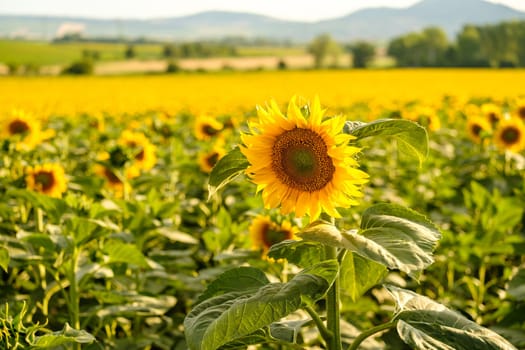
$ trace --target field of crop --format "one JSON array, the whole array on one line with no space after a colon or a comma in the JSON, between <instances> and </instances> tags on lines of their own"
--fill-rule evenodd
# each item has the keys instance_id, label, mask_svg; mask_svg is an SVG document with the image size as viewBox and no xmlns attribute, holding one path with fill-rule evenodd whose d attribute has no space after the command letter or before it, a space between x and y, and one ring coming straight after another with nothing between
<instances>
[{"instance_id":1,"label":"field of crop","mask_svg":"<svg viewBox=\"0 0 525 350\"><path fill-rule=\"evenodd\" d=\"M189 73L170 75L84 77L0 77L0 348L113 349L239 349L251 346L263 349L524 349L525 345L525 103L524 70L352 70Z\"/></svg>"}]
</instances>

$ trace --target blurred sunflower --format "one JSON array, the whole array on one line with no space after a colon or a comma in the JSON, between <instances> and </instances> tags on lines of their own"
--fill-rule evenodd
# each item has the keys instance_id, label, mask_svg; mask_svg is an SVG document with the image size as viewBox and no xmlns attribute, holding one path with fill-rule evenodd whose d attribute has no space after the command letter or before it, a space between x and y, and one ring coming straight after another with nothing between
<instances>
[{"instance_id":1,"label":"blurred sunflower","mask_svg":"<svg viewBox=\"0 0 525 350\"><path fill-rule=\"evenodd\" d=\"M517 103L515 112L517 117L521 119L521 120L525 122L525 99L519 99Z\"/></svg>"},{"instance_id":2,"label":"blurred sunflower","mask_svg":"<svg viewBox=\"0 0 525 350\"><path fill-rule=\"evenodd\" d=\"M435 131L441 128L441 121L435 110L431 107L418 105L411 110L406 114L406 119L414 121L420 124L429 130Z\"/></svg>"},{"instance_id":3,"label":"blurred sunflower","mask_svg":"<svg viewBox=\"0 0 525 350\"><path fill-rule=\"evenodd\" d=\"M40 122L22 110L13 110L7 118L6 120L2 121L3 126L2 135L8 138L13 138L17 140L16 146L17 150L31 150L43 140L43 136L47 136L41 133L41 129Z\"/></svg>"},{"instance_id":4,"label":"blurred sunflower","mask_svg":"<svg viewBox=\"0 0 525 350\"><path fill-rule=\"evenodd\" d=\"M508 150L516 153L521 151L525 149L525 125L520 119L515 117L516 118L508 118L501 120L494 134L494 141L497 147L502 150Z\"/></svg>"},{"instance_id":5,"label":"blurred sunflower","mask_svg":"<svg viewBox=\"0 0 525 350\"><path fill-rule=\"evenodd\" d=\"M123 146L130 148L133 155L133 166L146 171L152 169L155 165L157 161L156 150L156 146L150 142L148 138L142 133L129 130L124 130L119 138L118 143Z\"/></svg>"},{"instance_id":6,"label":"blurred sunflower","mask_svg":"<svg viewBox=\"0 0 525 350\"><path fill-rule=\"evenodd\" d=\"M252 246L253 250L261 250L265 256L271 246L284 240L293 239L297 229L291 225L288 221L284 221L280 224L274 222L267 216L263 216L259 215L254 219L249 228Z\"/></svg>"},{"instance_id":7,"label":"blurred sunflower","mask_svg":"<svg viewBox=\"0 0 525 350\"><path fill-rule=\"evenodd\" d=\"M470 138L476 143L481 143L484 136L492 132L492 127L489 121L484 117L480 115L469 115L467 119L467 131Z\"/></svg>"},{"instance_id":8,"label":"blurred sunflower","mask_svg":"<svg viewBox=\"0 0 525 350\"><path fill-rule=\"evenodd\" d=\"M502 113L501 108L497 105L493 103L485 103L481 105L481 112L493 126L495 124L502 118Z\"/></svg>"},{"instance_id":9,"label":"blurred sunflower","mask_svg":"<svg viewBox=\"0 0 525 350\"><path fill-rule=\"evenodd\" d=\"M41 165L31 166L26 169L26 182L27 188L37 192L39 192L52 197L60 198L67 189L67 183L64 170L62 166L58 164L47 163Z\"/></svg>"},{"instance_id":10,"label":"blurred sunflower","mask_svg":"<svg viewBox=\"0 0 525 350\"><path fill-rule=\"evenodd\" d=\"M210 173L212 169L215 165L226 153L221 143L217 143L210 151L199 153L198 159L200 168L204 173Z\"/></svg>"},{"instance_id":11,"label":"blurred sunflower","mask_svg":"<svg viewBox=\"0 0 525 350\"><path fill-rule=\"evenodd\" d=\"M257 111L259 120L248 124L251 134L241 134L242 141L241 150L251 165L245 171L257 186L257 191L262 191L262 197L266 208L281 207L281 212L287 214L293 211L298 218L308 214L313 221L324 211L334 217L341 217L335 207L347 207L359 204L354 198L363 196L360 190L361 185L367 182L368 175L357 169L358 164L353 156L361 150L348 144L355 137L343 133L345 119L341 116L323 120L325 110L321 109L319 99L315 98L308 117L306 119L293 96L288 106L287 116L283 115L274 100L266 109L259 107Z\"/></svg>"},{"instance_id":12,"label":"blurred sunflower","mask_svg":"<svg viewBox=\"0 0 525 350\"><path fill-rule=\"evenodd\" d=\"M131 188L130 184L119 176L118 176L116 172L109 167L101 164L95 164L95 173L103 178L106 186L110 189L117 198L122 198L125 192L130 192Z\"/></svg>"},{"instance_id":13,"label":"blurred sunflower","mask_svg":"<svg viewBox=\"0 0 525 350\"><path fill-rule=\"evenodd\" d=\"M218 120L212 117L205 115L201 115L195 119L194 129L195 137L200 140L208 140L213 137L219 134L223 128L223 124Z\"/></svg>"}]
</instances>

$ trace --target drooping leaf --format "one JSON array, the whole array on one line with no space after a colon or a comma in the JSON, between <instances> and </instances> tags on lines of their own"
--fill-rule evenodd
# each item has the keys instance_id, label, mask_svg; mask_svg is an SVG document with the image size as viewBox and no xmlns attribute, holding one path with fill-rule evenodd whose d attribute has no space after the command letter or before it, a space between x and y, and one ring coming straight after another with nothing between
<instances>
[{"instance_id":1,"label":"drooping leaf","mask_svg":"<svg viewBox=\"0 0 525 350\"><path fill-rule=\"evenodd\" d=\"M110 240L104 243L104 251L108 254L110 263L128 263L136 265L140 267L147 268L148 264L145 257L136 245L116 240Z\"/></svg>"},{"instance_id":2,"label":"drooping leaf","mask_svg":"<svg viewBox=\"0 0 525 350\"><path fill-rule=\"evenodd\" d=\"M413 158L418 159L420 165L428 154L428 136L425 128L415 122L403 119L381 119L368 123L363 123L347 122L345 128L345 132L355 136L358 140L374 136L385 136L394 137L398 142L398 148L399 152Z\"/></svg>"},{"instance_id":3,"label":"drooping leaf","mask_svg":"<svg viewBox=\"0 0 525 350\"><path fill-rule=\"evenodd\" d=\"M36 348L45 348L58 347L58 346L70 343L77 343L86 344L91 343L95 341L95 337L89 333L83 330L79 330L72 328L67 322L64 327L61 331L54 332L40 336L35 338L35 342L31 345Z\"/></svg>"},{"instance_id":4,"label":"drooping leaf","mask_svg":"<svg viewBox=\"0 0 525 350\"><path fill-rule=\"evenodd\" d=\"M395 317L398 321L397 330L402 340L412 347L418 349L432 349L481 350L490 349L517 350L514 346L498 334L471 321L460 314L428 298L407 290L392 286L387 286L387 290L392 294L397 305L397 312Z\"/></svg>"},{"instance_id":5,"label":"drooping leaf","mask_svg":"<svg viewBox=\"0 0 525 350\"><path fill-rule=\"evenodd\" d=\"M2 268L6 273L8 268L10 259L8 250L4 247L0 247L0 268Z\"/></svg>"},{"instance_id":6,"label":"drooping leaf","mask_svg":"<svg viewBox=\"0 0 525 350\"><path fill-rule=\"evenodd\" d=\"M330 224L319 222L314 223L297 234L305 240L316 241L328 245L347 249L365 258L369 259L392 269L398 269L407 273L413 277L417 277L418 273L433 262L432 252L441 236L438 230L426 217L412 210L394 204L377 204L367 209L363 214L360 230L340 231L334 226Z\"/></svg>"},{"instance_id":7,"label":"drooping leaf","mask_svg":"<svg viewBox=\"0 0 525 350\"><path fill-rule=\"evenodd\" d=\"M286 240L273 245L268 252L268 256L275 259L279 259L283 258L301 267L311 266L317 264L325 259L325 251L323 246L316 242L302 241L290 240Z\"/></svg>"},{"instance_id":8,"label":"drooping leaf","mask_svg":"<svg viewBox=\"0 0 525 350\"><path fill-rule=\"evenodd\" d=\"M187 316L184 321L185 333L188 346L193 350L212 350L230 342L248 335L279 320L299 308L305 300L316 300L324 295L337 275L338 263L334 260L328 260L303 271L286 283L274 283L266 284L260 287L249 288L241 291L233 291L207 299L196 306Z\"/></svg>"},{"instance_id":9,"label":"drooping leaf","mask_svg":"<svg viewBox=\"0 0 525 350\"><path fill-rule=\"evenodd\" d=\"M208 186L209 194L209 198L213 197L217 192L219 190L238 176L245 171L249 164L245 156L241 152L239 147L236 147L219 160L215 165L210 174Z\"/></svg>"},{"instance_id":10,"label":"drooping leaf","mask_svg":"<svg viewBox=\"0 0 525 350\"><path fill-rule=\"evenodd\" d=\"M343 293L349 296L354 302L368 290L382 280L386 274L387 270L385 266L371 260L362 257L354 253L348 252L343 259L341 263L340 280L340 287Z\"/></svg>"},{"instance_id":11,"label":"drooping leaf","mask_svg":"<svg viewBox=\"0 0 525 350\"><path fill-rule=\"evenodd\" d=\"M211 297L234 291L242 291L251 288L258 288L270 283L266 275L260 270L252 267L243 266L226 271L216 279L208 285L206 289L196 302L199 303Z\"/></svg>"}]
</instances>

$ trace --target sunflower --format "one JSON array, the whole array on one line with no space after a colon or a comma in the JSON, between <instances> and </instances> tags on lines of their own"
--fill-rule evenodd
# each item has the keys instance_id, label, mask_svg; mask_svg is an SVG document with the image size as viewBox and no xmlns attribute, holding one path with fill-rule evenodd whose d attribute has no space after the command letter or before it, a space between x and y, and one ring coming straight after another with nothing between
<instances>
[{"instance_id":1,"label":"sunflower","mask_svg":"<svg viewBox=\"0 0 525 350\"><path fill-rule=\"evenodd\" d=\"M18 150L31 150L42 141L41 129L39 121L32 117L28 114L21 110L13 110L7 120L2 121L3 127L2 133L5 137L14 138L17 140L16 146Z\"/></svg>"},{"instance_id":2,"label":"sunflower","mask_svg":"<svg viewBox=\"0 0 525 350\"><path fill-rule=\"evenodd\" d=\"M195 135L197 139L202 140L208 140L213 137L219 134L224 127L222 123L216 119L212 117L205 115L201 115L195 120L194 129Z\"/></svg>"},{"instance_id":3,"label":"sunflower","mask_svg":"<svg viewBox=\"0 0 525 350\"><path fill-rule=\"evenodd\" d=\"M435 110L431 107L418 105L406 114L406 119L411 120L417 122L429 130L433 131L437 130L441 128L441 121Z\"/></svg>"},{"instance_id":4,"label":"sunflower","mask_svg":"<svg viewBox=\"0 0 525 350\"><path fill-rule=\"evenodd\" d=\"M125 181L119 176L118 176L114 170L107 166L99 164L95 164L95 173L102 177L105 181L106 186L110 189L117 198L122 198L125 192L130 192L131 188L130 184L126 181ZM125 174L129 179L130 174Z\"/></svg>"},{"instance_id":5,"label":"sunflower","mask_svg":"<svg viewBox=\"0 0 525 350\"><path fill-rule=\"evenodd\" d=\"M297 229L293 227L288 221L284 221L280 224L274 222L267 216L257 216L250 225L249 230L253 250L261 250L265 256L270 247L275 244L288 239L293 239Z\"/></svg>"},{"instance_id":6,"label":"sunflower","mask_svg":"<svg viewBox=\"0 0 525 350\"><path fill-rule=\"evenodd\" d=\"M157 161L156 150L156 146L150 142L148 138L142 133L129 130L124 130L119 138L118 143L123 146L130 148L133 154L133 166L146 171L152 169L155 165Z\"/></svg>"},{"instance_id":7,"label":"sunflower","mask_svg":"<svg viewBox=\"0 0 525 350\"><path fill-rule=\"evenodd\" d=\"M525 97L524 99L520 99L517 103L515 112L517 117L521 119L521 120L525 122Z\"/></svg>"},{"instance_id":8,"label":"sunflower","mask_svg":"<svg viewBox=\"0 0 525 350\"><path fill-rule=\"evenodd\" d=\"M467 131L470 138L476 143L481 143L484 135L492 132L492 127L488 120L484 117L480 115L470 115L467 120Z\"/></svg>"},{"instance_id":9,"label":"sunflower","mask_svg":"<svg viewBox=\"0 0 525 350\"><path fill-rule=\"evenodd\" d=\"M484 103L481 107L481 111L482 113L492 125L496 124L502 117L502 115L501 108L497 105L493 103Z\"/></svg>"},{"instance_id":10,"label":"sunflower","mask_svg":"<svg viewBox=\"0 0 525 350\"><path fill-rule=\"evenodd\" d=\"M508 118L500 121L494 135L495 143L499 149L504 150L508 150L516 153L521 151L525 149L525 124L518 118Z\"/></svg>"},{"instance_id":11,"label":"sunflower","mask_svg":"<svg viewBox=\"0 0 525 350\"><path fill-rule=\"evenodd\" d=\"M304 117L293 96L288 106L287 116L283 115L274 100L266 109L258 107L258 122L249 123L250 134L241 134L242 142L241 151L246 157L250 164L246 170L247 174L257 186L257 191L262 191L262 197L266 208L280 207L283 214L294 212L297 218L308 214L313 221L324 211L334 217L341 217L335 207L347 207L358 204L355 197L361 197L360 186L367 182L368 175L357 169L358 163L353 157L361 149L347 145L355 137L343 133L345 119L340 116L323 120L325 110L321 109L319 99L315 98L308 118Z\"/></svg>"},{"instance_id":12,"label":"sunflower","mask_svg":"<svg viewBox=\"0 0 525 350\"><path fill-rule=\"evenodd\" d=\"M63 167L58 164L47 163L41 165L31 166L26 169L26 182L27 188L37 192L39 192L52 197L60 198L67 189L67 183Z\"/></svg>"},{"instance_id":13,"label":"sunflower","mask_svg":"<svg viewBox=\"0 0 525 350\"><path fill-rule=\"evenodd\" d=\"M225 151L221 143L217 143L210 151L205 152L201 152L198 157L199 165L201 170L206 173L210 173L212 169L218 161L220 159L225 155Z\"/></svg>"}]
</instances>

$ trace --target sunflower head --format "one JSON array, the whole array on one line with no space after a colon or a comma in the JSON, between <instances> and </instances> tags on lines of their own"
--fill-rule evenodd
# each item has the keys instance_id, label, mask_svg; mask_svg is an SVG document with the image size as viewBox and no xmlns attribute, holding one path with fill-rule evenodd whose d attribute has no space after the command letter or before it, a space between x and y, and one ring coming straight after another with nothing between
<instances>
[{"instance_id":1,"label":"sunflower head","mask_svg":"<svg viewBox=\"0 0 525 350\"><path fill-rule=\"evenodd\" d=\"M152 169L155 165L157 161L156 150L156 146L152 143L149 140L143 133L129 130L124 130L121 135L118 141L118 144L125 147L133 166L145 171Z\"/></svg>"},{"instance_id":2,"label":"sunflower head","mask_svg":"<svg viewBox=\"0 0 525 350\"><path fill-rule=\"evenodd\" d=\"M214 166L226 153L221 143L217 143L211 150L201 152L198 157L199 165L201 170L206 173L210 173Z\"/></svg>"},{"instance_id":3,"label":"sunflower head","mask_svg":"<svg viewBox=\"0 0 525 350\"><path fill-rule=\"evenodd\" d=\"M201 115L195 120L194 129L195 137L200 140L208 140L215 136L219 135L224 126L220 121L212 117L205 115Z\"/></svg>"},{"instance_id":4,"label":"sunflower head","mask_svg":"<svg viewBox=\"0 0 525 350\"><path fill-rule=\"evenodd\" d=\"M37 165L33 167L28 167L26 171L26 184L28 188L34 191L42 193L49 196L59 198L67 189L67 183L63 167L58 164L45 163L47 164Z\"/></svg>"},{"instance_id":5,"label":"sunflower head","mask_svg":"<svg viewBox=\"0 0 525 350\"><path fill-rule=\"evenodd\" d=\"M283 221L280 225L267 216L257 216L253 221L249 228L250 238L251 236L252 249L262 251L265 256L271 246L284 240L293 239L297 229L291 225L288 221Z\"/></svg>"},{"instance_id":6,"label":"sunflower head","mask_svg":"<svg viewBox=\"0 0 525 350\"><path fill-rule=\"evenodd\" d=\"M494 135L495 143L500 150L508 150L516 153L521 151L525 149L525 124L518 118L507 118L500 121Z\"/></svg>"},{"instance_id":7,"label":"sunflower head","mask_svg":"<svg viewBox=\"0 0 525 350\"><path fill-rule=\"evenodd\" d=\"M484 117L479 115L470 115L467 120L467 131L470 138L476 143L481 143L484 137L492 132L492 126L488 120Z\"/></svg>"},{"instance_id":8,"label":"sunflower head","mask_svg":"<svg viewBox=\"0 0 525 350\"><path fill-rule=\"evenodd\" d=\"M308 214L313 221L324 211L333 217L340 217L335 207L347 207L358 204L355 198L363 196L359 188L367 181L367 174L357 169L358 164L353 156L361 150L348 144L354 138L342 132L346 120L342 117L324 118L325 110L321 109L319 98L315 99L311 107L301 109L296 103L296 99L292 97L285 116L273 100L267 108L258 108L258 120L249 124L250 133L240 135L244 144L240 148L250 164L246 170L247 174L257 186L257 190L261 192L266 208L280 207L283 214L294 212L298 218Z\"/></svg>"},{"instance_id":9,"label":"sunflower head","mask_svg":"<svg viewBox=\"0 0 525 350\"><path fill-rule=\"evenodd\" d=\"M21 110L13 110L7 119L2 121L3 126L2 135L8 138L14 138L17 142L17 150L28 150L32 149L41 142L44 138L41 132L40 122L30 115Z\"/></svg>"},{"instance_id":10,"label":"sunflower head","mask_svg":"<svg viewBox=\"0 0 525 350\"><path fill-rule=\"evenodd\" d=\"M493 103L484 103L481 107L481 111L482 113L492 125L496 124L502 117L502 115L501 108L497 105Z\"/></svg>"},{"instance_id":11,"label":"sunflower head","mask_svg":"<svg viewBox=\"0 0 525 350\"><path fill-rule=\"evenodd\" d=\"M520 99L517 104L516 106L516 110L515 112L517 117L521 119L521 120L525 122L525 99Z\"/></svg>"}]
</instances>

